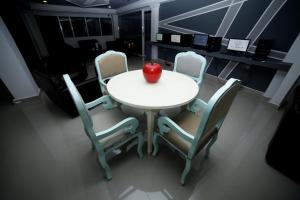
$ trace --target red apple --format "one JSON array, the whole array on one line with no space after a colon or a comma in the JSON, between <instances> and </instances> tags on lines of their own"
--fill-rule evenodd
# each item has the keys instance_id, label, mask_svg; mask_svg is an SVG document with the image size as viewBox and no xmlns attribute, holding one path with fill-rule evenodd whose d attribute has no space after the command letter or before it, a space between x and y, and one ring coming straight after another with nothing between
<instances>
[{"instance_id":1,"label":"red apple","mask_svg":"<svg viewBox=\"0 0 300 200\"><path fill-rule=\"evenodd\" d=\"M162 68L160 64L151 62L152 63L145 63L143 69L143 74L146 80L150 83L154 83L158 81L160 77L162 72Z\"/></svg>"}]
</instances>

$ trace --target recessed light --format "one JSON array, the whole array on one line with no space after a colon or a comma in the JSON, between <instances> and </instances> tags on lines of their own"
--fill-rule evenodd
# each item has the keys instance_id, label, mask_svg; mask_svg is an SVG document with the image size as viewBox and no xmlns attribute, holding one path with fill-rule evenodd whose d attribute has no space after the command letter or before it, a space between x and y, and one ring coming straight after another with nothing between
<instances>
[{"instance_id":1,"label":"recessed light","mask_svg":"<svg viewBox=\"0 0 300 200\"><path fill-rule=\"evenodd\" d=\"M47 0L43 0L43 3L47 3Z\"/></svg>"},{"instance_id":2,"label":"recessed light","mask_svg":"<svg viewBox=\"0 0 300 200\"><path fill-rule=\"evenodd\" d=\"M108 7L109 8L111 8L110 4Z\"/></svg>"}]
</instances>

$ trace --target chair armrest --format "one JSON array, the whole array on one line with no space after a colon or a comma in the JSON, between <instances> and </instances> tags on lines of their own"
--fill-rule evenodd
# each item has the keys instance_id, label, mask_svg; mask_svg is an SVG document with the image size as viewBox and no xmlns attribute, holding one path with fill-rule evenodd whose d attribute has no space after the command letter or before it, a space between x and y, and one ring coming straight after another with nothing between
<instances>
[{"instance_id":1,"label":"chair armrest","mask_svg":"<svg viewBox=\"0 0 300 200\"><path fill-rule=\"evenodd\" d=\"M100 82L99 80L100 84L106 88L107 86L107 84L103 81L105 80L100 80Z\"/></svg>"},{"instance_id":2,"label":"chair armrest","mask_svg":"<svg viewBox=\"0 0 300 200\"><path fill-rule=\"evenodd\" d=\"M189 104L187 108L188 108L188 110L194 113L196 113L200 111L201 109L205 109L207 105L208 104L204 101L198 98L196 98L193 102Z\"/></svg>"},{"instance_id":3,"label":"chair armrest","mask_svg":"<svg viewBox=\"0 0 300 200\"><path fill-rule=\"evenodd\" d=\"M198 80L200 81L196 81L197 84L200 88L202 81L202 80Z\"/></svg>"},{"instance_id":4,"label":"chair armrest","mask_svg":"<svg viewBox=\"0 0 300 200\"><path fill-rule=\"evenodd\" d=\"M112 127L103 131L96 133L95 133L97 141L98 140L102 139L108 136L113 134L119 130L124 129L125 129L125 132L128 132L132 134L136 132L137 126L138 128L139 123L137 119L133 117L129 117L125 119L118 123Z\"/></svg>"},{"instance_id":5,"label":"chair armrest","mask_svg":"<svg viewBox=\"0 0 300 200\"><path fill-rule=\"evenodd\" d=\"M192 142L194 140L194 136L190 134L177 125L174 121L167 117L163 116L164 117L159 117L158 122L158 126L161 134L164 134L170 131L170 129L173 129L180 137L189 142Z\"/></svg>"},{"instance_id":6,"label":"chair armrest","mask_svg":"<svg viewBox=\"0 0 300 200\"><path fill-rule=\"evenodd\" d=\"M97 106L101 104L102 104L104 108L109 109L114 107L114 102L108 95L104 95L106 96L103 96L95 100L85 104L85 106L89 109Z\"/></svg>"}]
</instances>

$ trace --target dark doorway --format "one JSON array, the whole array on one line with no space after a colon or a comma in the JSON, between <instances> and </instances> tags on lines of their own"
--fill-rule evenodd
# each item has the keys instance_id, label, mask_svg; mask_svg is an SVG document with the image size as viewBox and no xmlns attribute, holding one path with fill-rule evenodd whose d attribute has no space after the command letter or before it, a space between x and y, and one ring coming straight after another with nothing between
<instances>
[{"instance_id":1,"label":"dark doorway","mask_svg":"<svg viewBox=\"0 0 300 200\"><path fill-rule=\"evenodd\" d=\"M45 43L48 51L50 55L51 55L55 54L58 49L64 44L64 40L60 29L59 24L57 17L53 16L42 16L37 15L35 18L39 27L41 33Z\"/></svg>"},{"instance_id":2,"label":"dark doorway","mask_svg":"<svg viewBox=\"0 0 300 200\"><path fill-rule=\"evenodd\" d=\"M15 0L5 1L5 6L0 7L1 15L1 16L8 29L14 40L24 59L27 65L30 70L38 69L41 66L40 59L37 53L32 40L30 36L24 23L21 15L22 15L23 10L29 9L29 6L27 2Z\"/></svg>"}]
</instances>

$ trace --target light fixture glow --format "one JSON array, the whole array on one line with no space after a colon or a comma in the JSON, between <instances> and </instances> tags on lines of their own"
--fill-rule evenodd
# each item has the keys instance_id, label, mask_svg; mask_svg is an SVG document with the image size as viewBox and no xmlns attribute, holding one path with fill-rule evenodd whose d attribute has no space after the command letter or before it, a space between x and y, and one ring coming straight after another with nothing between
<instances>
[{"instance_id":1,"label":"light fixture glow","mask_svg":"<svg viewBox=\"0 0 300 200\"><path fill-rule=\"evenodd\" d=\"M43 0L43 3L47 3L47 0Z\"/></svg>"}]
</instances>

